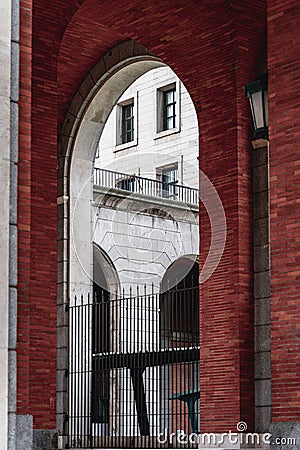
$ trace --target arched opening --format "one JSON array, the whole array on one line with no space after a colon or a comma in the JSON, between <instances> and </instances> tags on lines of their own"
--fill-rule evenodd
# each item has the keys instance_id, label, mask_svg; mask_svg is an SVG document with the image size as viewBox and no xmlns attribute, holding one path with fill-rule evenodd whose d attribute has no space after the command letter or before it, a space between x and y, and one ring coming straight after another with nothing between
<instances>
[{"instance_id":1,"label":"arched opening","mask_svg":"<svg viewBox=\"0 0 300 450\"><path fill-rule=\"evenodd\" d=\"M91 291L92 269L92 247L88 248L87 243L92 235L93 220L91 216L90 203L93 196L93 176L94 162L100 137L108 117L117 100L130 84L142 74L156 67L162 66L163 63L156 58L145 55L126 59L115 67L109 74L105 72L102 78L98 82L98 90L92 93L89 105L82 116L80 123L74 123L74 131L76 138L72 151L72 156L69 169L70 173L65 175L69 182L70 224L70 240L69 282L68 289L71 297L79 292L86 294Z\"/></svg>"},{"instance_id":2,"label":"arched opening","mask_svg":"<svg viewBox=\"0 0 300 450\"><path fill-rule=\"evenodd\" d=\"M180 290L193 287L197 287L199 284L199 255L190 254L189 255L185 255L175 260L168 268L166 272L163 277L160 288L160 292L162 293L175 288Z\"/></svg>"},{"instance_id":3,"label":"arched opening","mask_svg":"<svg viewBox=\"0 0 300 450\"><path fill-rule=\"evenodd\" d=\"M122 94L108 117L98 144L94 173L94 213L93 240L105 248L116 266L120 279L121 286L127 293L131 287L134 291L138 285L143 288L144 284L151 288L152 283L158 292L165 269L183 254L198 251L198 189L199 183L197 155L198 151L198 127L195 109L188 92L183 84L169 67L164 66L150 70L141 76ZM168 115L172 121L160 124Z\"/></svg>"},{"instance_id":4,"label":"arched opening","mask_svg":"<svg viewBox=\"0 0 300 450\"><path fill-rule=\"evenodd\" d=\"M185 365L185 351L179 352L170 345L166 347L160 336L160 295L158 289L164 272L173 261L185 253L198 252L198 204L194 204L198 195L191 201L190 191L177 184L174 170L171 175L169 166L156 172L161 178L150 180L158 188L154 197L153 192L135 192L136 185L141 185L141 177L134 174L134 180L117 179L108 191L96 190L93 184L93 166L99 142L114 106L126 88L142 75L153 69L164 66L162 62L148 55L121 63L109 74L105 74L98 90L93 94L77 128L70 166L70 242L69 289L71 300L71 309L79 318L75 335L73 359L70 382L71 388L70 421L69 434L72 445L106 445L120 437L134 439L134 446L139 445L138 436L144 437L143 445L151 445L150 437L154 438L163 428L164 422L172 423L177 412L173 407L164 410L162 366L171 366L175 361ZM151 246L163 241L155 233L164 234L163 249L154 249L158 269L154 268L155 281L146 286L145 273L151 272L152 262L137 254L142 248L132 242L126 248L126 257L122 259L120 249L124 248L124 235L119 231L126 223L129 230L125 238L132 239L131 228L147 229L152 223L148 240ZM167 114L173 114L171 123L166 116L156 117L156 139L170 138L170 132L159 127L171 127L171 133L178 133L181 123L176 117L175 100L180 93L179 84L176 93L177 82L167 85L168 90L158 89L157 102L165 107ZM134 286L125 283L120 262L127 266L130 261L135 271ZM187 349L189 358L194 360L200 349L194 345ZM73 299L78 291L83 295L81 303L73 305ZM120 278L121 292L115 294L116 278ZM92 239L103 248L108 258L98 247L89 245ZM196 138L194 152L195 160L199 143ZM185 311L184 307L177 302L173 306ZM103 238L99 239L98 229L103 230ZM115 265L118 277L111 268L111 263ZM138 195L133 198L128 196L128 192ZM129 250L134 251L135 257L129 256ZM181 158L181 174L185 173ZM190 370L181 374L190 377ZM93 290L92 301L88 293ZM121 132L121 138L129 138ZM146 269L140 269L142 263Z\"/></svg>"},{"instance_id":5,"label":"arched opening","mask_svg":"<svg viewBox=\"0 0 300 450\"><path fill-rule=\"evenodd\" d=\"M117 272L113 263L103 249L97 245L98 244L93 243L93 284L96 285L95 289L103 288L104 290L108 291L110 295L116 295L120 289L120 285L118 276Z\"/></svg>"},{"instance_id":6,"label":"arched opening","mask_svg":"<svg viewBox=\"0 0 300 450\"><path fill-rule=\"evenodd\" d=\"M148 5L136 1L125 6L120 2L85 1L60 2L60 8L56 2L48 3L38 1L34 9L33 52L31 57L29 40L24 55L33 61L33 79L26 64L22 64L23 84L29 92L32 85L33 96L23 96L21 102L26 110L27 121L20 120L22 150L26 168L26 178L20 177L25 200L18 205L27 215L20 214L21 263L27 270L20 272L19 284L26 286L25 295L20 288L20 339L25 339L25 349L29 344L40 349L23 362L28 376L18 378L19 393L18 403L24 413L33 413L36 428L54 427L55 412L49 396L55 397L55 374L48 371L48 359L55 367L56 319L56 255L56 224L55 206L57 167L56 156L57 129L61 129L61 119L82 79L98 58L115 45L130 37L142 42L176 69L191 90L201 119L201 166L222 195L227 217L231 228L225 255L216 275L203 289L203 323L210 324L203 336L204 398L214 398L205 406L207 413L206 426L211 430L223 431L233 427L240 417L252 424L251 409L253 393L247 359L251 359L251 273L247 264L251 250L248 230L251 224L248 180L247 115L241 87L252 78L255 68L255 59L261 48L263 6L258 2L248 2L242 12L238 2L168 2L163 9L158 1ZM62 328L68 326L64 311L68 303L69 289L68 280L68 246L64 249L60 240L58 272L58 358L64 360L67 338L59 336ZM63 422L67 413L65 365L59 365L57 392L58 428L60 436L64 434ZM59 225L69 222L68 187L68 170L65 162L65 180L59 179ZM43 309L42 295L48 298L52 327L48 326L48 312L41 317L31 306ZM76 134L73 126L63 130L61 145L72 140ZM51 349L43 370L37 370L40 355L46 354ZM78 110L73 106L67 119L82 120ZM39 404L39 412L34 401L27 410L27 400L22 398L24 392ZM208 219L202 218L202 233L208 235ZM67 242L70 235L60 225L59 232ZM228 415L215 419L215 411L228 411ZM60 58L58 51L64 31L66 36L61 46L64 57ZM85 84L81 91L84 101L89 85ZM254 17L256 26L251 34L247 25L253 23ZM61 162L66 153L70 161L70 153L60 152ZM223 321L219 317L219 306L222 305ZM27 167L32 155L32 170ZM27 330L26 336L21 335L23 328ZM32 265L27 263L27 251ZM39 238L43 230L44 242ZM29 295L33 303L28 307ZM209 377L214 372L214 383ZM28 21L24 19L23 24L27 28ZM29 360L35 362L32 370ZM225 385L226 400L222 394ZM113 53L109 59L116 61ZM30 8L23 13L30 15ZM80 103L80 95L75 99Z\"/></svg>"},{"instance_id":7,"label":"arched opening","mask_svg":"<svg viewBox=\"0 0 300 450\"><path fill-rule=\"evenodd\" d=\"M169 267L164 276L161 284L160 299L160 337L163 348L172 349L183 353L183 358L161 368L162 392L162 407L168 412L164 416L167 420L163 426L173 432L183 429L185 433L198 433L200 429L200 410L199 347L200 343L199 328L199 264L197 255L187 255L178 259Z\"/></svg>"}]
</instances>

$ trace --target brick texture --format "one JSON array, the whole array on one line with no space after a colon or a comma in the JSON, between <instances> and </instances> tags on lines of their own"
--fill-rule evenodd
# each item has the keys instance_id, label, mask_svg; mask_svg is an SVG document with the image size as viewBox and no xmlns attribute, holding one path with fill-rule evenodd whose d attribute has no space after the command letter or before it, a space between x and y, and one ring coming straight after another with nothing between
<instances>
[{"instance_id":1,"label":"brick texture","mask_svg":"<svg viewBox=\"0 0 300 450\"><path fill-rule=\"evenodd\" d=\"M30 230L31 224L31 89L32 85L31 80L31 56L32 26L31 1L20 1L20 76L19 99L19 163L18 196L18 311L17 328L18 332L17 353L17 412L23 414L27 414L29 405L29 376L30 358L29 354L30 336L30 252L31 234Z\"/></svg>"},{"instance_id":2,"label":"brick texture","mask_svg":"<svg viewBox=\"0 0 300 450\"><path fill-rule=\"evenodd\" d=\"M299 219L300 175L299 145L300 131L300 112L298 99L300 86L300 30L299 26L300 14L299 1L268 1L268 57L270 102L269 107L270 127L270 175L271 187L270 191L271 201L270 207L271 221L270 233L271 237L271 321L272 397L272 413L273 421L300 421L300 398L299 393L300 375L299 371L300 363L300 314L299 291L300 270L299 266L300 250L300 223Z\"/></svg>"},{"instance_id":3,"label":"brick texture","mask_svg":"<svg viewBox=\"0 0 300 450\"><path fill-rule=\"evenodd\" d=\"M201 417L202 431L226 431L233 428L239 420L246 420L250 429L253 425L254 392L253 387L253 319L251 253L251 235L249 111L242 87L257 76L261 57L265 52L265 18L264 3L258 0L223 2L224 1L164 0L160 2L135 0L128 2L113 0L109 2L68 0L58 1L35 0L33 12L33 44L23 48L23 62L32 55L32 72L21 68L21 84L25 90L21 100L23 115L30 106L26 102L32 85L31 121L23 119L23 141L20 158L24 160L19 179L23 181L24 191L20 190L20 202L23 206L18 227L26 227L20 242L23 258L20 253L19 268L23 273L24 287L31 282L22 298L24 314L19 332L18 368L23 374L18 383L19 412L33 414L35 428L55 428L55 412L52 406L56 381L56 213L57 171L57 139L68 107L84 78L96 63L106 52L125 40L134 39L171 66L187 87L197 110L200 127L200 167L208 176L218 191L224 205L228 228L225 252L217 271L201 288ZM200 223L202 244L201 259L202 264L210 242L210 225L205 210L200 209ZM22 9L22 25L24 34L30 23L30 5ZM31 153L29 179L26 155L27 146Z\"/></svg>"}]
</instances>

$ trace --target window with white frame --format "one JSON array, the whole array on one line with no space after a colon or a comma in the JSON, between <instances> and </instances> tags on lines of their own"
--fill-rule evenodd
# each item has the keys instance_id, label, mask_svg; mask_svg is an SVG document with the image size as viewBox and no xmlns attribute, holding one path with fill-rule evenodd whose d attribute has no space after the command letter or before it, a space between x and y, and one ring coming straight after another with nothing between
<instances>
[{"instance_id":1,"label":"window with white frame","mask_svg":"<svg viewBox=\"0 0 300 450\"><path fill-rule=\"evenodd\" d=\"M117 137L116 144L118 148L116 149L120 149L137 144L137 137L136 133L137 125L137 115L136 98L131 98L127 100L118 104L117 107Z\"/></svg>"},{"instance_id":2,"label":"window with white frame","mask_svg":"<svg viewBox=\"0 0 300 450\"><path fill-rule=\"evenodd\" d=\"M177 82L161 87L157 89L157 112L156 129L158 136L167 134L179 131L179 117L180 107L179 102L180 98L179 91L179 84Z\"/></svg>"}]
</instances>

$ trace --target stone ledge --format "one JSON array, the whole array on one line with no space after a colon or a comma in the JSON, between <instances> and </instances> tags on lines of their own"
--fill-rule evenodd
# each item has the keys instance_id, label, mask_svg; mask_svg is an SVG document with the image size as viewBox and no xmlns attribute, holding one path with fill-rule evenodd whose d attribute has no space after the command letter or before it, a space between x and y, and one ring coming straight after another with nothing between
<instances>
[{"instance_id":1,"label":"stone ledge","mask_svg":"<svg viewBox=\"0 0 300 450\"><path fill-rule=\"evenodd\" d=\"M193 218L192 222L197 219L199 211L198 206L188 204L183 202L135 193L118 189L94 186L93 206L109 207L122 210L147 214L147 210L149 210L149 214L154 215L156 209L158 210L157 215L162 216L166 219L177 220L191 222L191 214ZM169 213L171 217L167 217Z\"/></svg>"}]
</instances>

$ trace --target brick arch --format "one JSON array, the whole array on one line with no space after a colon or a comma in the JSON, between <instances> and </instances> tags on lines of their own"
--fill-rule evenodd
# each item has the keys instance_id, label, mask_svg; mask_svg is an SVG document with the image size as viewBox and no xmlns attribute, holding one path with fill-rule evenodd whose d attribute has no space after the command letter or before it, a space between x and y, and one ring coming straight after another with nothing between
<instances>
[{"instance_id":1,"label":"brick arch","mask_svg":"<svg viewBox=\"0 0 300 450\"><path fill-rule=\"evenodd\" d=\"M230 89L236 94L236 89L243 85L245 76L250 72L254 79L261 65L261 61L265 56L265 26L263 22L265 15L265 2L251 0L244 5L242 15L239 1L217 0L211 2L207 0L200 2L194 0L170 2L166 0L161 4L151 0L145 5L136 0L125 6L121 0L115 0L101 4L96 0L84 0L80 2L69 0L65 10L63 5L60 10L64 18L60 27L60 40L56 42L58 99L58 125L60 130L69 106L85 77L105 54L110 57L109 65L119 56L117 49L121 43L130 40L136 42L133 50L136 54L138 45L142 53L147 49L150 54L155 55L172 68L187 87L198 112L204 117L204 111L217 106L210 90L217 85L224 88L218 95L228 96ZM251 27L251 35L249 36L251 22L255 16L256 28ZM222 72L218 69L222 64ZM83 47L84 51L77 51Z\"/></svg>"},{"instance_id":2,"label":"brick arch","mask_svg":"<svg viewBox=\"0 0 300 450\"><path fill-rule=\"evenodd\" d=\"M200 165L220 194L230 226L225 252L219 268L202 288L201 308L203 320L202 350L202 404L206 406L202 413L202 423L207 431L226 431L234 428L236 422L243 418L250 426L253 421L253 386L250 379L253 366L251 307L250 195L248 132L249 128L248 109L242 90L243 85L255 78L258 60L264 49L264 3L258 0L248 0L241 11L240 0L214 2L213 9L210 1L180 0L147 1L135 0L125 3L120 0L73 0L57 1L35 0L33 12L33 36L28 29L30 20L24 21L23 30L27 39L22 50L21 74L23 90L20 102L22 117L20 154L30 179L21 179L25 190L29 187L31 193L20 206L20 224L19 245L28 261L19 263L20 279L24 281L24 286L20 292L20 329L25 329L30 321L30 337L19 335L20 351L30 347L30 360L18 362L24 376L18 378L18 413L33 415L35 428L55 428L55 414L48 398L55 398L56 298L55 282L57 274L56 247L57 147L58 135L63 146L62 126L71 103L82 82L99 60L108 52L125 41L134 40L171 67L185 84L195 105L200 125ZM60 219L58 226L61 233L67 206L60 190L58 198ZM204 211L200 211L202 233L209 243L210 225ZM30 231L23 215L29 211L35 219L30 221ZM41 294L48 298L47 310L41 308ZM49 357L39 376L39 370L45 354ZM221 304L224 312L222 321L217 320ZM59 433L63 433L62 422L59 417L58 424ZM26 282L29 276L32 281L28 288ZM28 70L32 58L32 75ZM200 255L205 254L205 246Z\"/></svg>"},{"instance_id":3,"label":"brick arch","mask_svg":"<svg viewBox=\"0 0 300 450\"><path fill-rule=\"evenodd\" d=\"M63 33L59 48L57 70L59 93L58 105L61 115L59 120L63 121L64 115L82 80L97 62L106 53L126 40L134 40L169 65L186 85L192 97L196 96L201 88L200 84L195 86L195 79L208 80L216 62L220 61L227 66L232 65L238 56L238 44L236 38L236 25L234 20L232 6L226 1L216 1L212 8L210 2L198 2L190 0L183 5L181 0L174 2L165 1L162 5L152 0L145 5L136 0L125 6L121 0L115 0L102 4L100 9L97 0L85 0L76 10L73 4L73 12L68 12L69 22ZM196 68L189 65L192 59L198 66L198 61L206 61L196 74ZM222 43L222 49L216 45L220 39ZM84 46L84 52L78 52L78 48Z\"/></svg>"}]
</instances>

